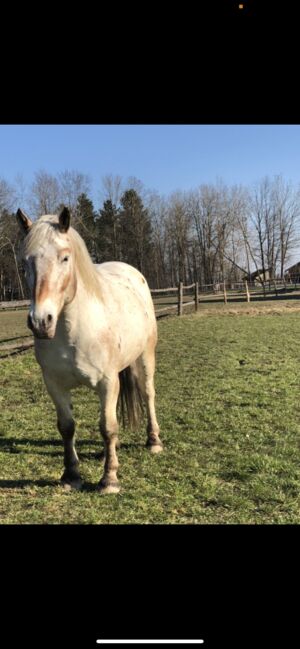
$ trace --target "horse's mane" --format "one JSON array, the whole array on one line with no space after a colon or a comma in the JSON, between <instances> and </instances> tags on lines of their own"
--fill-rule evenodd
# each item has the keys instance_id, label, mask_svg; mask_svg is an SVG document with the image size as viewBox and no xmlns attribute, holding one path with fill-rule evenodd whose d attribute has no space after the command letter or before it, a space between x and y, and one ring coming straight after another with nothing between
<instances>
[{"instance_id":1,"label":"horse's mane","mask_svg":"<svg viewBox=\"0 0 300 649\"><path fill-rule=\"evenodd\" d=\"M99 275L96 270L95 265L92 261L84 241L77 231L73 227L69 227L66 237L66 241L70 244L74 255L75 269L80 276L87 292L98 297L102 301L102 294L99 279ZM25 253L30 255L46 242L52 243L56 243L60 236L58 224L58 215L43 215L38 220L33 223L25 240Z\"/></svg>"}]
</instances>

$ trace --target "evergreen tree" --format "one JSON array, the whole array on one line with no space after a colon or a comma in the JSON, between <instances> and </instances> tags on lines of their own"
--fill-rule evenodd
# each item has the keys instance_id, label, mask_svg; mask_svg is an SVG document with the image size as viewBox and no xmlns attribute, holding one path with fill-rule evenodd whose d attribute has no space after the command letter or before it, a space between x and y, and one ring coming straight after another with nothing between
<instances>
[{"instance_id":1,"label":"evergreen tree","mask_svg":"<svg viewBox=\"0 0 300 649\"><path fill-rule=\"evenodd\" d=\"M113 202L109 199L104 202L103 207L99 212L99 217L97 220L97 236L98 246L101 257L101 261L122 260L121 240L120 233L120 214L119 210Z\"/></svg>"},{"instance_id":2,"label":"evergreen tree","mask_svg":"<svg viewBox=\"0 0 300 649\"><path fill-rule=\"evenodd\" d=\"M152 235L152 230L151 223L147 209L144 206L141 198L133 188L125 191L121 198L121 208L120 218L122 237L122 246L123 260L134 266L144 274L147 274L151 269Z\"/></svg>"},{"instance_id":3,"label":"evergreen tree","mask_svg":"<svg viewBox=\"0 0 300 649\"><path fill-rule=\"evenodd\" d=\"M98 261L98 251L95 222L96 216L94 209L93 203L84 192L78 197L74 215L74 224L76 229L83 238L90 253L94 261Z\"/></svg>"}]
</instances>

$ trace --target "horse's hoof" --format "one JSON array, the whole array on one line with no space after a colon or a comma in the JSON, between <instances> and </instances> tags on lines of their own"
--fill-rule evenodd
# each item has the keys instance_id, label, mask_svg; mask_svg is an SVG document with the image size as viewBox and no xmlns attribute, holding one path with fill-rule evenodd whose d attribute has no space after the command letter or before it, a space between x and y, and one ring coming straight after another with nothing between
<instances>
[{"instance_id":1,"label":"horse's hoof","mask_svg":"<svg viewBox=\"0 0 300 649\"><path fill-rule=\"evenodd\" d=\"M148 447L149 449L152 454L157 454L163 451L164 450L162 445L158 444L159 445L152 445Z\"/></svg>"},{"instance_id":2,"label":"horse's hoof","mask_svg":"<svg viewBox=\"0 0 300 649\"><path fill-rule=\"evenodd\" d=\"M98 486L98 490L101 495L114 494L119 493L120 491L120 484L117 482L113 482L106 484L102 484L100 480L100 482Z\"/></svg>"},{"instance_id":3,"label":"horse's hoof","mask_svg":"<svg viewBox=\"0 0 300 649\"><path fill-rule=\"evenodd\" d=\"M154 440L149 442L148 440L146 443L146 448L148 448L149 449L151 453L155 454L159 453L163 451L163 445L160 439L158 439L156 444L156 440L154 443Z\"/></svg>"},{"instance_id":4,"label":"horse's hoof","mask_svg":"<svg viewBox=\"0 0 300 649\"><path fill-rule=\"evenodd\" d=\"M83 484L83 480L81 478L77 478L75 479L65 480L61 480L62 485L65 491L69 491L76 490L78 491L82 489Z\"/></svg>"},{"instance_id":5,"label":"horse's hoof","mask_svg":"<svg viewBox=\"0 0 300 649\"><path fill-rule=\"evenodd\" d=\"M68 492L73 491L79 491L82 489L83 483L81 480L76 480L78 481L73 481L69 483L68 482L62 483L64 491Z\"/></svg>"}]
</instances>

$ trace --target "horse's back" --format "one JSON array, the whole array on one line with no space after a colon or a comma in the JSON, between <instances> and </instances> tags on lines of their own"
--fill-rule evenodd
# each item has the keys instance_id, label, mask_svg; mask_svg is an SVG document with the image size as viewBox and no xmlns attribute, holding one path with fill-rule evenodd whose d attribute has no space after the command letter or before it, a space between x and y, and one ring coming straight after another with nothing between
<instances>
[{"instance_id":1,"label":"horse's back","mask_svg":"<svg viewBox=\"0 0 300 649\"><path fill-rule=\"evenodd\" d=\"M134 278L149 289L147 282L145 278L140 271L131 265L124 262L118 261L110 261L99 264L95 264L96 270L101 274L108 274L114 277L119 278Z\"/></svg>"},{"instance_id":2,"label":"horse's back","mask_svg":"<svg viewBox=\"0 0 300 649\"><path fill-rule=\"evenodd\" d=\"M150 305L154 312L153 302L148 284L145 278L139 270L132 266L126 263L117 261L113 261L95 265L95 266L102 280L109 282L110 289L122 290L125 288L131 290L131 292L135 292L138 296L143 298Z\"/></svg>"}]
</instances>

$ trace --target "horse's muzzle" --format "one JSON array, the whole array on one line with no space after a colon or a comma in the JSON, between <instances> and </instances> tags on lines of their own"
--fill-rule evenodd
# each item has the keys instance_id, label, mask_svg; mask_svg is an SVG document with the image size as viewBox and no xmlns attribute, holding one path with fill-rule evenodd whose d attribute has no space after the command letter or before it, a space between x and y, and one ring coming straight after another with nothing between
<instances>
[{"instance_id":1,"label":"horse's muzzle","mask_svg":"<svg viewBox=\"0 0 300 649\"><path fill-rule=\"evenodd\" d=\"M46 319L44 319L37 321L28 313L27 324L28 328L33 332L34 336L40 339L50 339L54 337L55 333L55 329L53 329L53 317L49 314Z\"/></svg>"}]
</instances>

